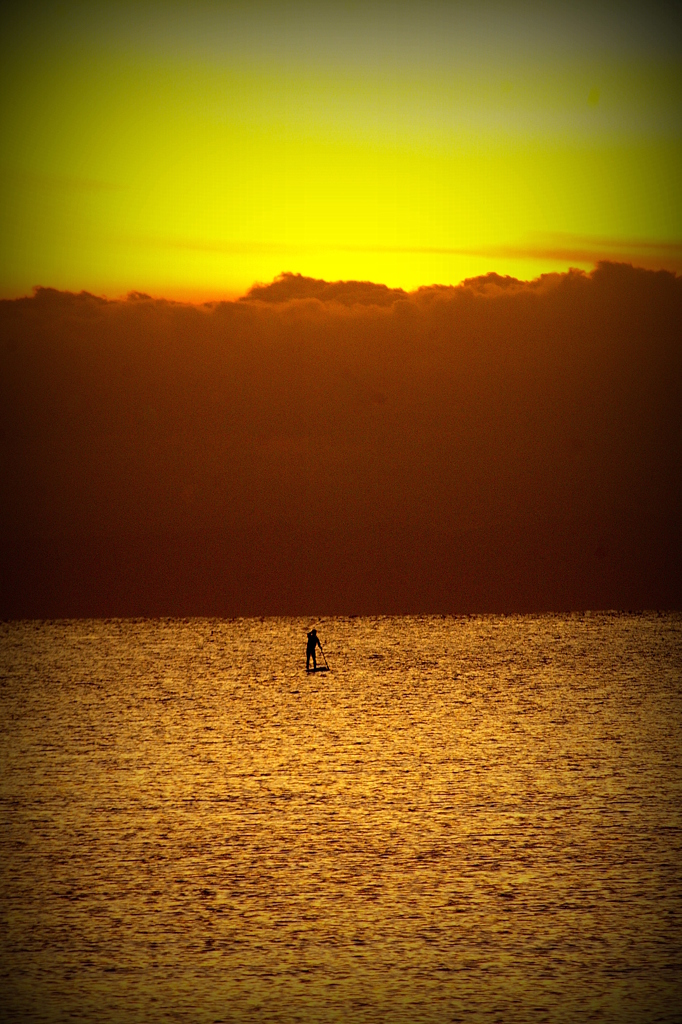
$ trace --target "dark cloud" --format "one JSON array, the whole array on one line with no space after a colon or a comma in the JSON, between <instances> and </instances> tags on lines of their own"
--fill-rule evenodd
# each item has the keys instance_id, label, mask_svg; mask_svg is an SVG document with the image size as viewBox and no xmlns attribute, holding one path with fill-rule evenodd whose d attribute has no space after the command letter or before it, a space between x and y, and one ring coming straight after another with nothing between
<instances>
[{"instance_id":1,"label":"dark cloud","mask_svg":"<svg viewBox=\"0 0 682 1024\"><path fill-rule=\"evenodd\" d=\"M330 282L304 277L300 274L284 273L269 285L254 285L242 301L251 301L255 300L279 303L295 299L313 298L323 302L334 302L349 306L356 304L386 306L393 304L398 298L406 298L407 294L401 289L390 289L385 285L366 282L348 281Z\"/></svg>"},{"instance_id":2,"label":"dark cloud","mask_svg":"<svg viewBox=\"0 0 682 1024\"><path fill-rule=\"evenodd\" d=\"M197 307L132 295L123 302L40 289L30 298L0 303L1 467L3 481L0 615L233 614L682 607L682 342L682 280L672 274L603 263L590 276L577 271L525 283L491 274L454 288L428 288L409 294L364 283L329 284L287 274L240 301Z\"/></svg>"}]
</instances>

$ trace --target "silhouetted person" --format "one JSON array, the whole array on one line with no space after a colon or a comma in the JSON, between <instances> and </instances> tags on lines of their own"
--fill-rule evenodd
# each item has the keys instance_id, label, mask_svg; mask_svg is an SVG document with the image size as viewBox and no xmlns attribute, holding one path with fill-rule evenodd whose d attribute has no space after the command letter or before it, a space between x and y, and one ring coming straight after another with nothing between
<instances>
[{"instance_id":1,"label":"silhouetted person","mask_svg":"<svg viewBox=\"0 0 682 1024\"><path fill-rule=\"evenodd\" d=\"M313 663L313 671L316 671L316 647L322 649L315 627L307 635L306 664L307 671L310 671L310 662L311 656Z\"/></svg>"}]
</instances>

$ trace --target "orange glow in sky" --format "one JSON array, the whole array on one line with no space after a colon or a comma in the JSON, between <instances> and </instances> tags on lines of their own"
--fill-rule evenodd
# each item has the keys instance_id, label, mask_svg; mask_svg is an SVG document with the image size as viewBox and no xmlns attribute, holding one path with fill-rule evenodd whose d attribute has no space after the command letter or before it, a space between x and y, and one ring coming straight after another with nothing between
<instances>
[{"instance_id":1,"label":"orange glow in sky","mask_svg":"<svg viewBox=\"0 0 682 1024\"><path fill-rule=\"evenodd\" d=\"M525 278L574 266L589 270L600 257L682 270L681 180L682 68L678 17L663 5L427 4L80 4L23 6L3 31L0 92L2 125L0 295L22 295L38 284L117 296L133 289L198 300L239 294L288 270L319 278L373 280L409 289L434 283L450 284L490 270Z\"/></svg>"}]
</instances>

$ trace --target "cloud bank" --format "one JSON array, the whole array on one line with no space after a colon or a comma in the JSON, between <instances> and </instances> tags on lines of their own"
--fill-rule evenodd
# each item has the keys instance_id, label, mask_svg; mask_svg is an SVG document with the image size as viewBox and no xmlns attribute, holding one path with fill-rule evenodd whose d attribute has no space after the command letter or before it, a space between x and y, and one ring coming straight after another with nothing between
<instances>
[{"instance_id":1,"label":"cloud bank","mask_svg":"<svg viewBox=\"0 0 682 1024\"><path fill-rule=\"evenodd\" d=\"M576 271L527 283L491 274L454 288L428 287L411 294L363 282L328 283L287 274L238 301L195 307L132 294L121 302L39 288L33 297L0 303L1 616L209 615L523 611L605 608L682 607L682 278L607 262L588 275Z\"/></svg>"}]
</instances>

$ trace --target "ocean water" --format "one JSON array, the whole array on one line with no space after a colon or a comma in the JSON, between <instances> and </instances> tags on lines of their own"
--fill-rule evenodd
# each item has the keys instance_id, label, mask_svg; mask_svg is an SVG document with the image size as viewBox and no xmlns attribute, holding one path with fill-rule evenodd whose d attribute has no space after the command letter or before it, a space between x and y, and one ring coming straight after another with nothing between
<instances>
[{"instance_id":1,"label":"ocean water","mask_svg":"<svg viewBox=\"0 0 682 1024\"><path fill-rule=\"evenodd\" d=\"M682 615L596 614L536 617L326 619L316 623L333 671L316 675L305 673L305 635L312 622L292 619L21 622L0 624L0 1019L9 1021L186 1022L475 1022L680 1021L682 1009Z\"/></svg>"}]
</instances>

